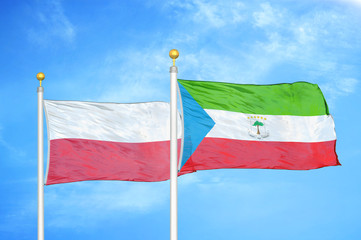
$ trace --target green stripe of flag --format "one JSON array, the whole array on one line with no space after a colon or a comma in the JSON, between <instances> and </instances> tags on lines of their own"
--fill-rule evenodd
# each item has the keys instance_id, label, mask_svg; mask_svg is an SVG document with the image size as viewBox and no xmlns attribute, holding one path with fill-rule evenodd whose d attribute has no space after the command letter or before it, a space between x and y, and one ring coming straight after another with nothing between
<instances>
[{"instance_id":1,"label":"green stripe of flag","mask_svg":"<svg viewBox=\"0 0 361 240\"><path fill-rule=\"evenodd\" d=\"M252 114L273 115L315 116L320 115L329 115L327 104L321 91L317 84L313 84L305 82L298 82L290 84L261 85L235 84L218 82L198 81L183 80L179 79L179 83L183 86L198 103L203 109L211 109L222 110Z\"/></svg>"}]
</instances>

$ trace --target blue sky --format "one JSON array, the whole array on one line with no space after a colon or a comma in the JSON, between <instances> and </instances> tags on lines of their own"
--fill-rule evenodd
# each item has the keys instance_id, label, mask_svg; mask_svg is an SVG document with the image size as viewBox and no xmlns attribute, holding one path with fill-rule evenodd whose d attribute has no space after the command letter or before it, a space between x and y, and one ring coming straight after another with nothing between
<instances>
[{"instance_id":1,"label":"blue sky","mask_svg":"<svg viewBox=\"0 0 361 240\"><path fill-rule=\"evenodd\" d=\"M359 172L361 168L360 128L361 78L361 0L251 1L224 0L220 1L193 0L147 1L56 1L18 1L0 2L0 63L1 67L0 98L0 239L36 239L37 223L37 87L36 72L43 71L47 78L43 81L45 99L124 102L169 101L169 67L172 63L167 52L175 47L181 52L178 60L179 78L244 83L264 84L304 81L320 84L336 124L337 139L337 152L342 166L308 171L252 170L243 169L202 171L179 178L179 239L250 239L254 240L361 239L361 178ZM45 239L169 239L169 182L147 183L94 181L50 186L45 188Z\"/></svg>"}]
</instances>

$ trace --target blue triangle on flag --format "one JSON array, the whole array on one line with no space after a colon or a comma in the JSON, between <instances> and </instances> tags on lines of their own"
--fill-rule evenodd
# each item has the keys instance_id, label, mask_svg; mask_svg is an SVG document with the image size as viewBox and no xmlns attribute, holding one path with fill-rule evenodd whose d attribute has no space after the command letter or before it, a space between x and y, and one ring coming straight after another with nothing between
<instances>
[{"instance_id":1,"label":"blue triangle on flag","mask_svg":"<svg viewBox=\"0 0 361 240\"><path fill-rule=\"evenodd\" d=\"M214 120L210 117L183 86L178 82L179 87L181 95L181 99L183 107L184 134L184 142L182 160L180 170L183 166L195 151L204 138L213 127L215 124Z\"/></svg>"}]
</instances>

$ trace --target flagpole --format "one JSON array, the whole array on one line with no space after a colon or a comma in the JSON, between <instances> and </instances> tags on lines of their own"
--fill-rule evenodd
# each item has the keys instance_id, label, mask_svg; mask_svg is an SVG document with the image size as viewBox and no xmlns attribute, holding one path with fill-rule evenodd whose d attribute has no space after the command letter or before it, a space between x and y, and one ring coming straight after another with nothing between
<instances>
[{"instance_id":1,"label":"flagpole","mask_svg":"<svg viewBox=\"0 0 361 240\"><path fill-rule=\"evenodd\" d=\"M36 77L40 81L40 85L37 89L38 103L38 240L44 240L44 175L43 177L44 171L43 166L44 166L43 143L43 94L44 90L41 84L43 79L44 81L45 75L41 72L39 72Z\"/></svg>"},{"instance_id":2,"label":"flagpole","mask_svg":"<svg viewBox=\"0 0 361 240\"><path fill-rule=\"evenodd\" d=\"M171 87L170 96L171 94L170 103L170 137L170 240L178 240L178 226L177 191L177 178L178 172L177 149L177 74L178 70L175 64L175 59L179 56L179 52L175 49L173 49L169 52L169 56L173 59L173 66L170 67L170 77Z\"/></svg>"}]
</instances>

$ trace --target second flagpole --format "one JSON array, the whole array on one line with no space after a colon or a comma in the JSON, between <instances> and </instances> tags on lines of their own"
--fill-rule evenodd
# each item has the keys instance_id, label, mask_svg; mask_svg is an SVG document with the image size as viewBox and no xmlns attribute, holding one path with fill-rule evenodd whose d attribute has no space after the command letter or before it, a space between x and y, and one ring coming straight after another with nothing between
<instances>
[{"instance_id":1,"label":"second flagpole","mask_svg":"<svg viewBox=\"0 0 361 240\"><path fill-rule=\"evenodd\" d=\"M178 162L177 159L177 76L178 70L175 64L175 59L179 56L179 52L175 49L173 49L169 52L169 56L173 59L173 66L170 67L170 90L171 88L170 95L171 95L170 100L170 240L178 240L178 228L177 189Z\"/></svg>"}]
</instances>

